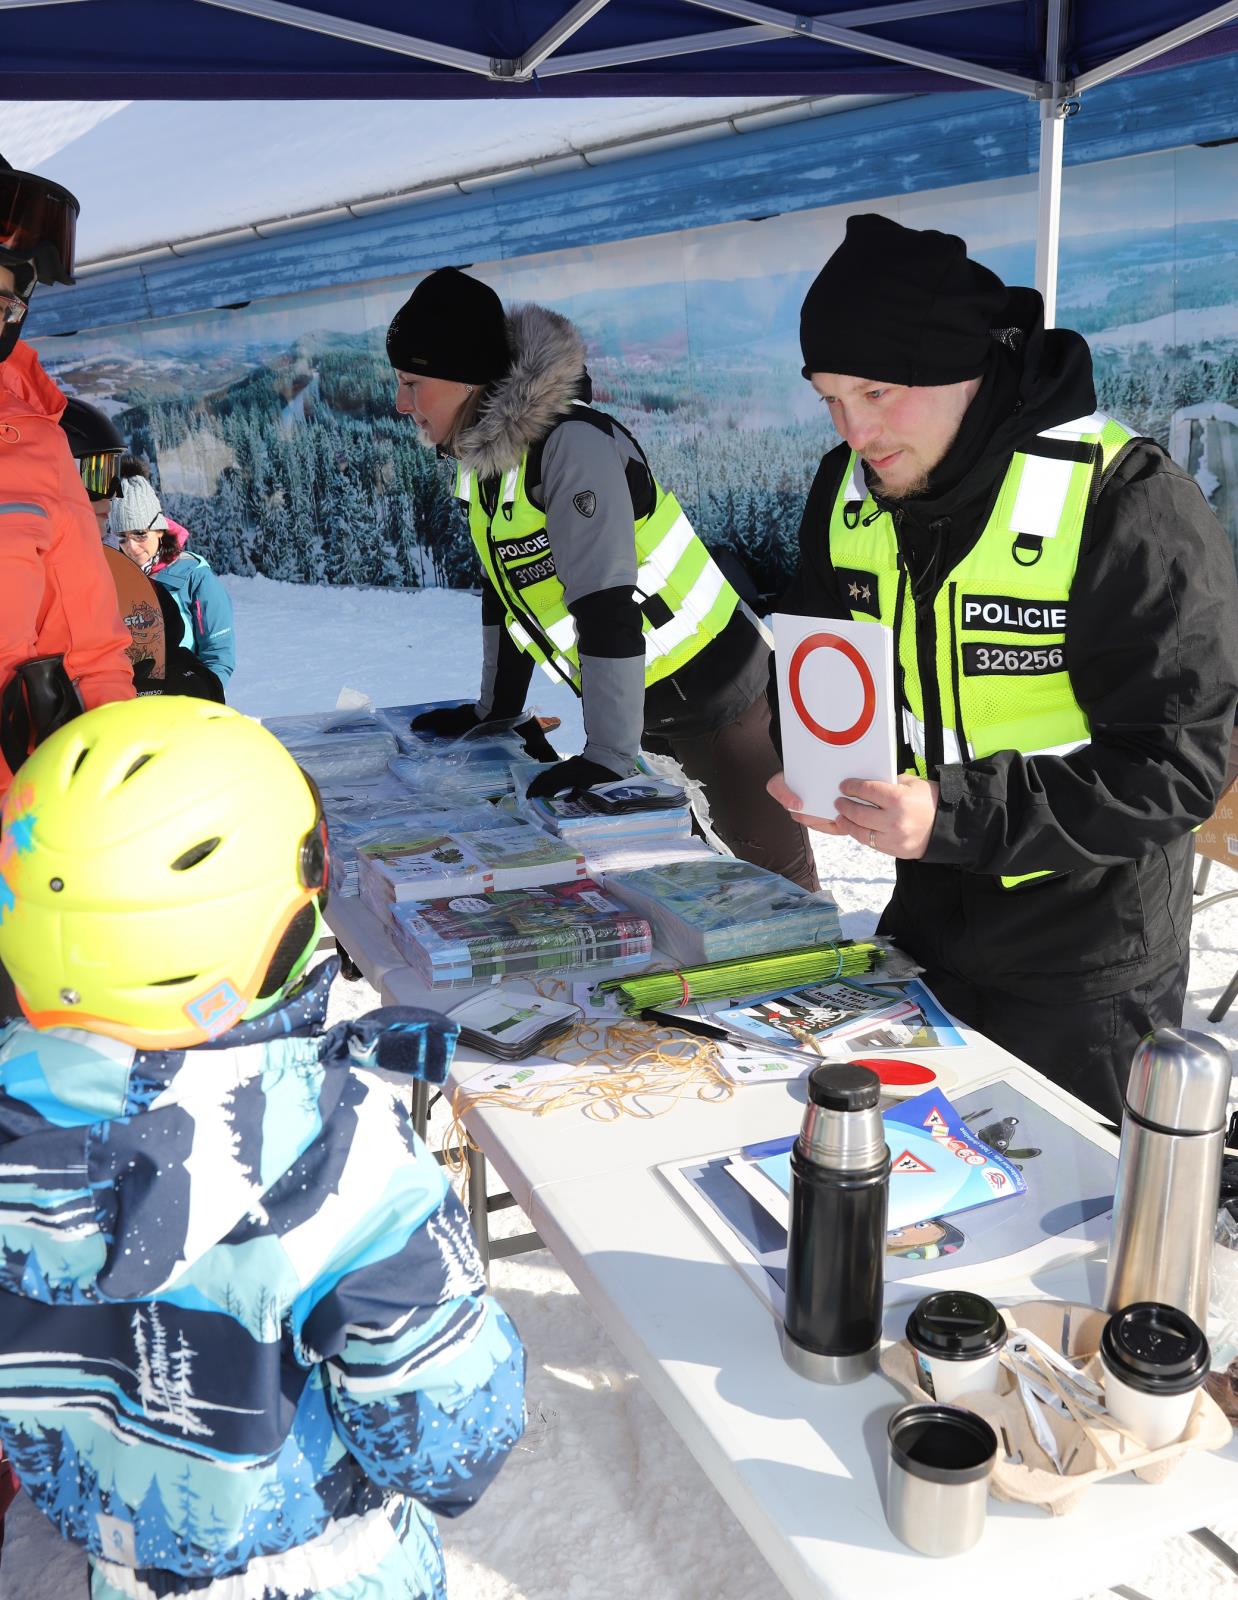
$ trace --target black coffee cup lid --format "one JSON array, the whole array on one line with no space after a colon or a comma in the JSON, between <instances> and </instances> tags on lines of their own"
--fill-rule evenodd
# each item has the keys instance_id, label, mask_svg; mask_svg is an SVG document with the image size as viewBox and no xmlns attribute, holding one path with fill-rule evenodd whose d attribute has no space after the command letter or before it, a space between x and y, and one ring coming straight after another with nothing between
<instances>
[{"instance_id":1,"label":"black coffee cup lid","mask_svg":"<svg viewBox=\"0 0 1238 1600\"><path fill-rule=\"evenodd\" d=\"M1113 1313L1102 1331L1100 1351L1105 1364L1120 1380L1138 1392L1169 1395L1183 1393L1199 1385L1210 1366L1210 1352L1206 1336L1190 1316L1176 1307L1156 1302L1136 1302Z\"/></svg>"},{"instance_id":2,"label":"black coffee cup lid","mask_svg":"<svg viewBox=\"0 0 1238 1600\"><path fill-rule=\"evenodd\" d=\"M809 1076L808 1091L811 1102L819 1107L846 1112L870 1109L878 1106L881 1090L880 1078L871 1069L850 1063L831 1063L816 1067Z\"/></svg>"},{"instance_id":3,"label":"black coffee cup lid","mask_svg":"<svg viewBox=\"0 0 1238 1600\"><path fill-rule=\"evenodd\" d=\"M1008 1328L995 1306L983 1296L969 1291L949 1290L931 1294L920 1301L909 1317L906 1328L907 1341L923 1354L946 1360L971 1360L990 1355L1004 1345Z\"/></svg>"}]
</instances>

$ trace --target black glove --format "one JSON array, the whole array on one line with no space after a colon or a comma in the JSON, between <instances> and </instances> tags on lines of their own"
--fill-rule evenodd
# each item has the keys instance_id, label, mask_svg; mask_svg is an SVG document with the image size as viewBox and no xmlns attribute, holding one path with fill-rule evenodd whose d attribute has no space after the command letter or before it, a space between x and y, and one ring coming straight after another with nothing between
<instances>
[{"instance_id":1,"label":"black glove","mask_svg":"<svg viewBox=\"0 0 1238 1600\"><path fill-rule=\"evenodd\" d=\"M522 741L526 752L532 760L540 762L557 762L560 756L549 741L536 716L532 716L515 725L513 731Z\"/></svg>"},{"instance_id":2,"label":"black glove","mask_svg":"<svg viewBox=\"0 0 1238 1600\"><path fill-rule=\"evenodd\" d=\"M589 788L594 785L615 781L622 776L578 754L536 775L526 791L528 798L546 798L568 791L576 791Z\"/></svg>"},{"instance_id":3,"label":"black glove","mask_svg":"<svg viewBox=\"0 0 1238 1600\"><path fill-rule=\"evenodd\" d=\"M461 736L479 726L482 720L478 716L473 703L465 703L457 706L441 707L421 713L410 721L410 731L430 734L434 736L452 738Z\"/></svg>"}]
</instances>

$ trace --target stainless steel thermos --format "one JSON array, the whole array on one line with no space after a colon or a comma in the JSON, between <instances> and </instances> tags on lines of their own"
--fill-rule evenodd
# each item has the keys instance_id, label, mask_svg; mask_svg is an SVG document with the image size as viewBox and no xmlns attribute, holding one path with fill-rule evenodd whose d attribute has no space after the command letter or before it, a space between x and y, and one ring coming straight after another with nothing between
<instances>
[{"instance_id":1,"label":"stainless steel thermos","mask_svg":"<svg viewBox=\"0 0 1238 1600\"><path fill-rule=\"evenodd\" d=\"M886 1225L891 1161L879 1110L880 1084L875 1073L854 1063L817 1066L808 1079L808 1106L791 1157L791 1201L782 1349L790 1367L816 1382L840 1384L854 1381L875 1370L882 1325Z\"/></svg>"},{"instance_id":2,"label":"stainless steel thermos","mask_svg":"<svg viewBox=\"0 0 1238 1600\"><path fill-rule=\"evenodd\" d=\"M1212 1257L1231 1072L1230 1056L1217 1041L1201 1033L1162 1027L1143 1040L1134 1054L1125 1101L1104 1306L1113 1312L1136 1302L1157 1302L1177 1307L1202 1327L1206 1324Z\"/></svg>"}]
</instances>

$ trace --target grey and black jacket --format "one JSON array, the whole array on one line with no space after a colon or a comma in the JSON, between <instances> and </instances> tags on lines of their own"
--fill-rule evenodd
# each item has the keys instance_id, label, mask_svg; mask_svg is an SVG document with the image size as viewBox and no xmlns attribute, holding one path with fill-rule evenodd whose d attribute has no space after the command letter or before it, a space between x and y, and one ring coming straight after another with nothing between
<instances>
[{"instance_id":1,"label":"grey and black jacket","mask_svg":"<svg viewBox=\"0 0 1238 1600\"><path fill-rule=\"evenodd\" d=\"M514 354L510 372L488 390L477 419L458 439L454 452L463 467L476 473L484 504L497 503L502 476L526 456L525 489L533 503L544 508L551 555L577 630L587 758L621 775L633 770L643 736L703 732L729 723L747 709L765 688L767 650L749 619L738 611L724 632L677 673L646 691L642 617L634 594L637 572L635 520L648 512L654 491L651 469L637 441L616 421L590 405L592 392L581 334L566 318L541 306L514 306L508 318L508 342ZM534 663L506 633L504 602L483 574L483 670L477 710L485 718L513 718L523 709Z\"/></svg>"}]
</instances>

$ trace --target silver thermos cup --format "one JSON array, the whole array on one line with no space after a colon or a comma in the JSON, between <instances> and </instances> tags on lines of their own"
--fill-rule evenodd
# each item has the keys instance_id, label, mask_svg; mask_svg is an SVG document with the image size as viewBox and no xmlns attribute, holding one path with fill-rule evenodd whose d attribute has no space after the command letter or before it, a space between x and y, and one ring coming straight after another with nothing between
<instances>
[{"instance_id":1,"label":"silver thermos cup","mask_svg":"<svg viewBox=\"0 0 1238 1600\"><path fill-rule=\"evenodd\" d=\"M1104 1306L1112 1312L1137 1302L1151 1301L1176 1306L1202 1327L1206 1325L1211 1265L1231 1073L1229 1053L1210 1036L1187 1030L1161 1028L1143 1040L1134 1054L1125 1101Z\"/></svg>"}]
</instances>

